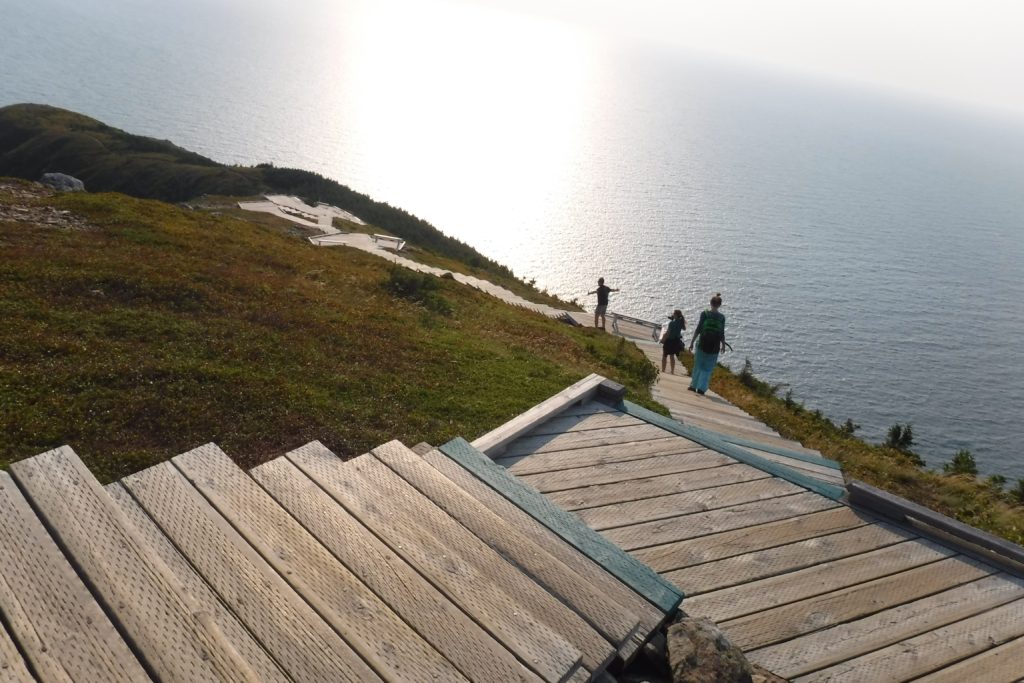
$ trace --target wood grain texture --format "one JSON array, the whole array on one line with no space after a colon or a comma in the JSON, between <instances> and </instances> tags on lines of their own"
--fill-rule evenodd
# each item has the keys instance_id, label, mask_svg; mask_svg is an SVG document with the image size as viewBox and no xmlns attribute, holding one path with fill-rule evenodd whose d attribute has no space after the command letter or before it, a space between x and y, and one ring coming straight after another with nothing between
<instances>
[{"instance_id":1,"label":"wood grain texture","mask_svg":"<svg viewBox=\"0 0 1024 683\"><path fill-rule=\"evenodd\" d=\"M751 660L787 678L806 674L881 648L891 644L953 623L1024 597L1024 581L1004 574L997 574L946 589L939 593L897 606L848 622L821 629L792 640L747 652Z\"/></svg>"},{"instance_id":2,"label":"wood grain texture","mask_svg":"<svg viewBox=\"0 0 1024 683\"><path fill-rule=\"evenodd\" d=\"M770 461L780 463L819 479L840 485L845 482L841 471L826 465L815 463L810 463L805 460L800 460L753 448L744 447L755 455Z\"/></svg>"},{"instance_id":3,"label":"wood grain texture","mask_svg":"<svg viewBox=\"0 0 1024 683\"><path fill-rule=\"evenodd\" d=\"M638 646L660 627L667 616L610 573L603 567L542 524L439 451L435 450L425 455L423 460L485 506L564 564L572 568L588 583L601 592L605 599L627 614L638 615L642 629L639 636ZM630 653L625 652L627 661Z\"/></svg>"},{"instance_id":4,"label":"wood grain texture","mask_svg":"<svg viewBox=\"0 0 1024 683\"><path fill-rule=\"evenodd\" d=\"M580 518L592 528L599 530L631 525L717 509L799 493L802 489L781 479L758 476L764 474L742 465L737 465L721 469L744 468L734 474L755 477L754 481L749 481L652 498L647 498L606 506L576 511ZM633 482L622 483L623 488L628 488ZM629 495L643 495L643 489Z\"/></svg>"},{"instance_id":5,"label":"wood grain texture","mask_svg":"<svg viewBox=\"0 0 1024 683\"><path fill-rule=\"evenodd\" d=\"M521 664L513 655L449 600L429 582L332 499L328 494L285 458L278 458L253 469L250 475L314 536L383 600L406 619L427 641L472 680L540 681L538 677ZM323 448L320 443L309 446Z\"/></svg>"},{"instance_id":6,"label":"wood grain texture","mask_svg":"<svg viewBox=\"0 0 1024 683\"><path fill-rule=\"evenodd\" d=\"M443 445L439 450L553 531L610 572L668 615L674 613L683 597L677 588L618 547L587 527L577 518L551 503L540 493L518 480L462 439L457 438Z\"/></svg>"},{"instance_id":7,"label":"wood grain texture","mask_svg":"<svg viewBox=\"0 0 1024 683\"><path fill-rule=\"evenodd\" d=\"M602 533L609 541L628 551L675 542L686 539L820 511L835 507L839 504L814 493L805 492L799 494L739 505L722 509L612 529Z\"/></svg>"},{"instance_id":8,"label":"wood grain texture","mask_svg":"<svg viewBox=\"0 0 1024 683\"><path fill-rule=\"evenodd\" d=\"M302 471L321 486L339 503L407 562L415 567L451 600L457 604L522 661L545 680L559 681L578 666L582 653L543 621L531 608L541 611L543 596L553 599L536 584L523 585L525 577L476 539L472 540L452 529L454 521L371 456L363 456L343 463L328 452L317 452L305 447L286 455Z\"/></svg>"},{"instance_id":9,"label":"wood grain texture","mask_svg":"<svg viewBox=\"0 0 1024 683\"><path fill-rule=\"evenodd\" d=\"M824 511L745 527L658 546L633 551L634 555L657 571L664 572L799 541L853 528L870 523L871 518L843 506L837 506Z\"/></svg>"},{"instance_id":10,"label":"wood grain texture","mask_svg":"<svg viewBox=\"0 0 1024 683\"><path fill-rule=\"evenodd\" d=\"M172 462L214 507L285 581L310 604L323 619L385 680L466 680L452 664L440 654L326 549L253 480L240 469L215 445L209 444L175 457Z\"/></svg>"},{"instance_id":11,"label":"wood grain texture","mask_svg":"<svg viewBox=\"0 0 1024 683\"><path fill-rule=\"evenodd\" d=\"M373 449L372 454L482 541L565 604L609 641L616 649L631 638L636 631L639 617L614 608L598 590L588 584L576 573L453 483L396 440Z\"/></svg>"},{"instance_id":12,"label":"wood grain texture","mask_svg":"<svg viewBox=\"0 0 1024 683\"><path fill-rule=\"evenodd\" d=\"M728 624L730 637L746 649L752 649L852 620L962 584L987 576L992 569L960 557L953 557L796 602L723 623Z\"/></svg>"},{"instance_id":13,"label":"wood grain texture","mask_svg":"<svg viewBox=\"0 0 1024 683\"><path fill-rule=\"evenodd\" d=\"M703 489L708 489L740 482L770 478L768 474L746 465L736 463L719 467L696 470L608 484L601 484L575 489L547 493L548 499L567 510L575 511L643 500Z\"/></svg>"},{"instance_id":14,"label":"wood grain texture","mask_svg":"<svg viewBox=\"0 0 1024 683\"><path fill-rule=\"evenodd\" d=\"M308 681L364 681L381 680L321 618L284 581L214 509L169 461L122 479L123 484L238 618L293 679Z\"/></svg>"},{"instance_id":15,"label":"wood grain texture","mask_svg":"<svg viewBox=\"0 0 1024 683\"><path fill-rule=\"evenodd\" d=\"M516 474L522 481L543 493L567 490L604 484L619 483L688 471L720 467L735 463L732 459L709 450L702 450L678 454L655 456L647 459L613 463L528 475Z\"/></svg>"},{"instance_id":16,"label":"wood grain texture","mask_svg":"<svg viewBox=\"0 0 1024 683\"><path fill-rule=\"evenodd\" d=\"M241 622L226 608L217 595L181 554L148 515L131 496L120 482L115 482L104 487L107 493L153 551L173 573L180 584L192 597L200 609L210 614L228 640L260 681L267 681L283 683L290 680Z\"/></svg>"},{"instance_id":17,"label":"wood grain texture","mask_svg":"<svg viewBox=\"0 0 1024 683\"><path fill-rule=\"evenodd\" d=\"M76 566L102 600L106 609L126 632L133 650L158 677L169 680L208 681L249 681L253 679L252 671L238 665L239 657L210 616L191 597L169 569L147 544L70 448L64 447L12 464L11 472L36 509L55 532L65 552L74 557Z\"/></svg>"},{"instance_id":18,"label":"wood grain texture","mask_svg":"<svg viewBox=\"0 0 1024 683\"><path fill-rule=\"evenodd\" d=\"M921 683L962 683L966 681L979 680L982 676L987 683L1011 683L1019 681L1024 673L1024 636L1000 645L917 680Z\"/></svg>"},{"instance_id":19,"label":"wood grain texture","mask_svg":"<svg viewBox=\"0 0 1024 683\"><path fill-rule=\"evenodd\" d=\"M619 412L603 412L583 415L567 415L561 414L551 418L535 427L523 436L537 436L588 431L616 427L635 426L643 424L640 420Z\"/></svg>"},{"instance_id":20,"label":"wood grain texture","mask_svg":"<svg viewBox=\"0 0 1024 683\"><path fill-rule=\"evenodd\" d=\"M691 452L703 450L703 447L676 435L667 434L663 437L629 444L618 444L588 447L564 451L523 455L496 459L495 462L507 468L517 476L559 470L644 459L654 456Z\"/></svg>"},{"instance_id":21,"label":"wood grain texture","mask_svg":"<svg viewBox=\"0 0 1024 683\"><path fill-rule=\"evenodd\" d=\"M893 644L886 647L796 679L800 683L811 681L876 681L883 682L908 680L936 670L1020 637L1024 628L1024 600L1018 600L978 615ZM975 674L984 677L984 671Z\"/></svg>"},{"instance_id":22,"label":"wood grain texture","mask_svg":"<svg viewBox=\"0 0 1024 683\"><path fill-rule=\"evenodd\" d=\"M805 569L699 595L687 603L692 613L707 616L717 621L723 621L817 595L824 594L918 566L936 562L952 554L949 550L935 544L920 540L912 540L842 559L823 563Z\"/></svg>"},{"instance_id":23,"label":"wood grain texture","mask_svg":"<svg viewBox=\"0 0 1024 683\"><path fill-rule=\"evenodd\" d=\"M666 437L664 430L650 424L602 429L586 432L536 436L528 436L517 439L508 446L501 456L506 457L577 449L589 447L629 443Z\"/></svg>"},{"instance_id":24,"label":"wood grain texture","mask_svg":"<svg viewBox=\"0 0 1024 683\"><path fill-rule=\"evenodd\" d=\"M29 671L24 660L12 639L5 629L2 623L0 623L0 683L35 683L35 679Z\"/></svg>"},{"instance_id":25,"label":"wood grain texture","mask_svg":"<svg viewBox=\"0 0 1024 683\"><path fill-rule=\"evenodd\" d=\"M77 681L148 681L149 677L134 655L36 516L10 476L5 471L0 473L0 608L34 671L47 680L65 678Z\"/></svg>"},{"instance_id":26,"label":"wood grain texture","mask_svg":"<svg viewBox=\"0 0 1024 683\"><path fill-rule=\"evenodd\" d=\"M699 594L806 568L825 562L837 560L915 538L915 535L890 526L868 525L850 530L764 550L760 550L667 573L666 577L683 586L691 597Z\"/></svg>"}]
</instances>

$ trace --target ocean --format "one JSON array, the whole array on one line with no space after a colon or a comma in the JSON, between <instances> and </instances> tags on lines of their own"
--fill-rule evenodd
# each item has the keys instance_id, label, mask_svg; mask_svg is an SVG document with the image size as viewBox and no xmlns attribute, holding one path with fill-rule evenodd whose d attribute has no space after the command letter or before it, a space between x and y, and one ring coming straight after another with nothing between
<instances>
[{"instance_id":1,"label":"ocean","mask_svg":"<svg viewBox=\"0 0 1024 683\"><path fill-rule=\"evenodd\" d=\"M587 295L601 275L614 288L612 310L656 320L680 307L693 322L712 294L722 292L732 352L722 361L738 369L748 357L756 374L837 421L854 420L867 440L880 441L893 423L912 423L918 452L935 468L964 448L971 449L983 473L1024 478L1024 291L1024 122L720 61L676 50L596 37L572 26L451 0L245 3L240 0L37 0L31 3L0 0L0 103L41 102L76 110L128 131L163 138L226 163L265 163L311 169L420 216L555 294L593 306Z\"/></svg>"}]
</instances>

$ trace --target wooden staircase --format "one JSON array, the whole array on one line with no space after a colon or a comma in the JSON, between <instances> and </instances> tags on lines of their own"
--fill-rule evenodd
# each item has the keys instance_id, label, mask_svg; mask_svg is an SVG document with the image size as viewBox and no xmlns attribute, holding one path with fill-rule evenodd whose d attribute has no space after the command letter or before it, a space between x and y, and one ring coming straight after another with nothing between
<instances>
[{"instance_id":1,"label":"wooden staircase","mask_svg":"<svg viewBox=\"0 0 1024 683\"><path fill-rule=\"evenodd\" d=\"M668 584L646 583L634 560L609 544L595 561L590 530L577 521L557 528L503 490L504 483L487 482L445 451L391 442L345 462L316 441L245 473L212 443L103 487L66 446L16 463L0 479L0 681L587 681L626 664L675 609L682 595Z\"/></svg>"}]
</instances>

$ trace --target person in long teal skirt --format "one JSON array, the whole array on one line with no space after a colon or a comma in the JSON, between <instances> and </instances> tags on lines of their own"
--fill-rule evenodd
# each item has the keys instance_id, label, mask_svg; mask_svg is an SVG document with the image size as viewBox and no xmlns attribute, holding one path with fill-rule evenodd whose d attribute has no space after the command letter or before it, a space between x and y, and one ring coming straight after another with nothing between
<instances>
[{"instance_id":1,"label":"person in long teal skirt","mask_svg":"<svg viewBox=\"0 0 1024 683\"><path fill-rule=\"evenodd\" d=\"M721 294L717 293L710 301L711 308L702 312L689 346L689 350L693 352L695 343L699 339L696 350L691 382L688 389L703 396L707 391L713 370L717 362L719 353L725 350L726 346L725 335L725 316L718 311L722 304Z\"/></svg>"}]
</instances>

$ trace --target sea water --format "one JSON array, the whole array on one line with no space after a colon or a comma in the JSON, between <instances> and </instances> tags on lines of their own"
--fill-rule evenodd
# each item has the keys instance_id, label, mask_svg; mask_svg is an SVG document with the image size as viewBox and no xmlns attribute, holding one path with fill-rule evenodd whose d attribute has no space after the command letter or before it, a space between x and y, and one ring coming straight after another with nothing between
<instances>
[{"instance_id":1,"label":"sea water","mask_svg":"<svg viewBox=\"0 0 1024 683\"><path fill-rule=\"evenodd\" d=\"M558 295L586 303L599 275L616 289L610 309L657 320L680 307L692 323L713 293L722 291L733 352L722 360L736 368L749 358L756 374L840 423L851 417L868 440L879 441L893 423L912 423L918 450L934 468L969 447L983 472L1024 478L1024 277L1024 127L1018 121L707 60L691 54L599 39L572 27L444 0L282 3L45 0L29 3L0 0L0 105L30 100L73 109L134 133L157 136L228 163L268 162L314 170L419 215Z\"/></svg>"}]
</instances>

